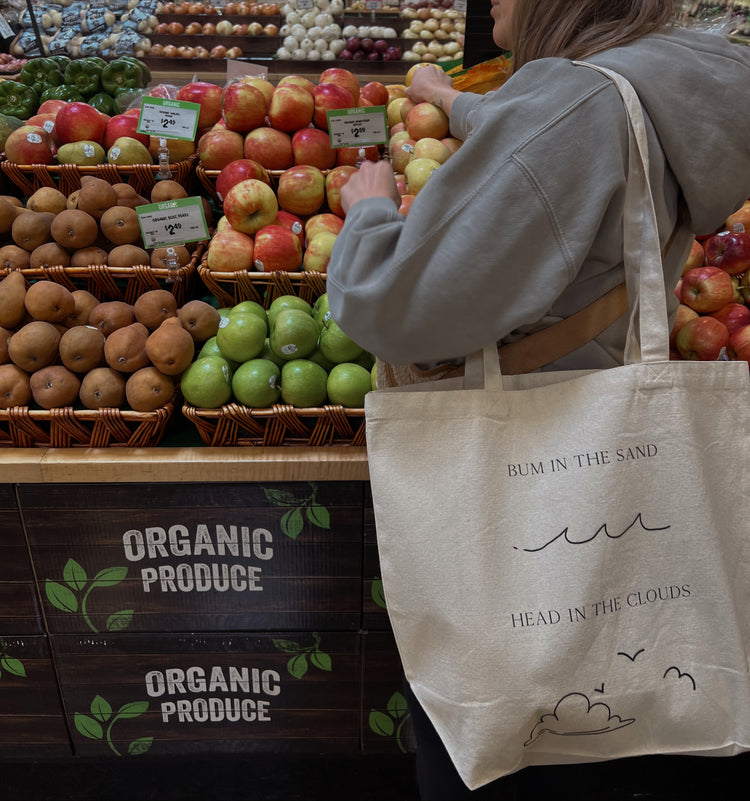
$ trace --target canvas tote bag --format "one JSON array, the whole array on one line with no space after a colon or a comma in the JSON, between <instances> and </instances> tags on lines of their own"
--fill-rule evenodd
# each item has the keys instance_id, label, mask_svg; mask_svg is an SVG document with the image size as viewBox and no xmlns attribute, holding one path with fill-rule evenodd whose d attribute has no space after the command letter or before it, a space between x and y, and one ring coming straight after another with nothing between
<instances>
[{"instance_id":1,"label":"canvas tote bag","mask_svg":"<svg viewBox=\"0 0 750 801\"><path fill-rule=\"evenodd\" d=\"M620 76L601 69L619 86L633 123L625 242L626 279L637 290L624 366L599 371L547 373L501 377L494 343L467 361L466 377L372 392L365 401L369 466L381 568L388 611L407 680L438 732L463 781L472 789L531 764L577 763L648 754L732 755L750 748L750 380L747 362L669 361L667 314L640 105L633 89Z\"/></svg>"}]
</instances>

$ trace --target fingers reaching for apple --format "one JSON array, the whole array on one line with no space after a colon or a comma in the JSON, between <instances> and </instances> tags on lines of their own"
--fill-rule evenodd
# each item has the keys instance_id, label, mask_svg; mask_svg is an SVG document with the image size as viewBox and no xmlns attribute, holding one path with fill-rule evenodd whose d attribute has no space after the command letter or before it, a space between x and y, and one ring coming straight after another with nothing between
<instances>
[{"instance_id":1,"label":"fingers reaching for apple","mask_svg":"<svg viewBox=\"0 0 750 801\"><path fill-rule=\"evenodd\" d=\"M391 164L387 161L381 161L375 162L365 161L341 189L341 203L345 214L357 201L369 198L380 197L391 198L398 208L401 201Z\"/></svg>"},{"instance_id":2,"label":"fingers reaching for apple","mask_svg":"<svg viewBox=\"0 0 750 801\"><path fill-rule=\"evenodd\" d=\"M458 94L457 90L453 90L451 77L447 75L442 68L429 64L422 64L419 69L414 70L406 93L409 100L415 103L424 102L439 103L440 99L444 100L447 94Z\"/></svg>"}]
</instances>

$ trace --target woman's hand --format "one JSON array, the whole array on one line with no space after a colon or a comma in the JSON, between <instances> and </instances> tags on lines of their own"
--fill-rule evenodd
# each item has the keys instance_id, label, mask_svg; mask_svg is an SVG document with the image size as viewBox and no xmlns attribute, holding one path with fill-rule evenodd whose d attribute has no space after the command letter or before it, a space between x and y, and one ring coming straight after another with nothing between
<instances>
[{"instance_id":1,"label":"woman's hand","mask_svg":"<svg viewBox=\"0 0 750 801\"><path fill-rule=\"evenodd\" d=\"M441 108L449 115L452 102L461 92L452 88L452 79L440 68L433 65L424 65L413 72L410 84L407 90L407 96L413 103L428 102Z\"/></svg>"},{"instance_id":2,"label":"woman's hand","mask_svg":"<svg viewBox=\"0 0 750 801\"><path fill-rule=\"evenodd\" d=\"M396 206L400 205L401 201L392 167L389 161L372 162L367 159L341 189L341 202L345 214L359 200L376 197L384 197L392 199Z\"/></svg>"}]
</instances>

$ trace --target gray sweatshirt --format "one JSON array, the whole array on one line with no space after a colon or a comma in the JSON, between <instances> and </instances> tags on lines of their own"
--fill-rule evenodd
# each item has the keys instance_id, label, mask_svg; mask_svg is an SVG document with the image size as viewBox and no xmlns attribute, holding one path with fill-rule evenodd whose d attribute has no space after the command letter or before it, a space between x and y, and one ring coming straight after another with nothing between
<instances>
[{"instance_id":1,"label":"gray sweatshirt","mask_svg":"<svg viewBox=\"0 0 750 801\"><path fill-rule=\"evenodd\" d=\"M628 152L627 120L618 89L603 74L556 57L529 62L498 90L482 96L466 93L453 101L450 132L465 143L429 180L404 219L390 199L365 199L354 204L337 239L328 269L328 298L333 319L360 345L390 363L432 362L461 357L493 341L509 341L571 315L623 281L622 213ZM665 280L670 316L678 304L673 292L695 233L713 232L750 194L750 47L730 44L721 36L671 28L592 57L590 61L623 74L634 86L646 111L651 179L662 246L675 227L680 193L688 211L665 260ZM548 369L599 368L622 363L626 314L594 341L552 365Z\"/></svg>"}]
</instances>

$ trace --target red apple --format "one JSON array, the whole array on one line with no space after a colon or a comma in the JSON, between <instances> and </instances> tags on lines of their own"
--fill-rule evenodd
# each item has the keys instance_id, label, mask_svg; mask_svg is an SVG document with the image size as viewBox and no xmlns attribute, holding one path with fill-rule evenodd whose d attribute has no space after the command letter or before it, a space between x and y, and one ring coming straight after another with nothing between
<instances>
[{"instance_id":1,"label":"red apple","mask_svg":"<svg viewBox=\"0 0 750 801\"><path fill-rule=\"evenodd\" d=\"M221 272L233 272L243 270L252 271L253 263L253 238L228 226L222 230L215 233L209 242L206 258L206 265L209 270Z\"/></svg>"},{"instance_id":2,"label":"red apple","mask_svg":"<svg viewBox=\"0 0 750 801\"><path fill-rule=\"evenodd\" d=\"M750 199L747 199L740 208L729 216L725 221L725 225L728 230L732 230L735 224L742 223L746 231L750 231Z\"/></svg>"},{"instance_id":3,"label":"red apple","mask_svg":"<svg viewBox=\"0 0 750 801\"><path fill-rule=\"evenodd\" d=\"M5 157L10 163L25 164L52 164L54 160L53 142L51 136L40 126L24 125L11 132L6 139L5 148Z\"/></svg>"},{"instance_id":4,"label":"red apple","mask_svg":"<svg viewBox=\"0 0 750 801\"><path fill-rule=\"evenodd\" d=\"M340 147L336 149L336 154L337 158L336 162L337 166L343 166L345 165L354 166L358 164L360 157L360 150L364 150L365 159L371 161L379 161L380 155L377 146L372 145L364 148L352 147Z\"/></svg>"},{"instance_id":5,"label":"red apple","mask_svg":"<svg viewBox=\"0 0 750 801\"><path fill-rule=\"evenodd\" d=\"M710 316L699 316L686 322L677 333L675 339L675 346L684 360L695 360L712 361L718 359L722 349L728 345L730 337L729 332L724 324Z\"/></svg>"},{"instance_id":6,"label":"red apple","mask_svg":"<svg viewBox=\"0 0 750 801\"><path fill-rule=\"evenodd\" d=\"M415 197L415 195L403 194L401 197L401 203L397 212L405 217L409 215L408 214Z\"/></svg>"},{"instance_id":7,"label":"red apple","mask_svg":"<svg viewBox=\"0 0 750 801\"><path fill-rule=\"evenodd\" d=\"M252 235L266 225L272 224L277 215L278 209L277 199L272 188L262 181L255 179L248 179L232 187L227 194L223 203L224 215L233 229Z\"/></svg>"},{"instance_id":8,"label":"red apple","mask_svg":"<svg viewBox=\"0 0 750 801\"><path fill-rule=\"evenodd\" d=\"M306 240L309 243L319 232L327 232L336 235L340 232L344 224L344 219L336 214L329 212L323 212L310 216L305 223L304 228Z\"/></svg>"},{"instance_id":9,"label":"red apple","mask_svg":"<svg viewBox=\"0 0 750 801\"><path fill-rule=\"evenodd\" d=\"M336 150L331 146L330 137L326 132L314 127L307 127L295 132L292 137L292 145L295 165L306 164L315 166L322 170L326 170L334 167L336 163Z\"/></svg>"},{"instance_id":10,"label":"red apple","mask_svg":"<svg viewBox=\"0 0 750 801\"><path fill-rule=\"evenodd\" d=\"M37 114L46 113L55 113L68 104L68 101L57 99L48 99L41 104L37 110Z\"/></svg>"},{"instance_id":11,"label":"red apple","mask_svg":"<svg viewBox=\"0 0 750 801\"><path fill-rule=\"evenodd\" d=\"M198 154L203 167L210 170L216 169L221 170L234 160L244 158L244 142L243 137L240 133L217 127L201 136L198 142Z\"/></svg>"},{"instance_id":12,"label":"red apple","mask_svg":"<svg viewBox=\"0 0 750 801\"><path fill-rule=\"evenodd\" d=\"M407 130L412 138L417 139L428 137L439 139L447 137L450 131L448 118L444 111L431 103L421 101L408 111L404 120Z\"/></svg>"},{"instance_id":13,"label":"red apple","mask_svg":"<svg viewBox=\"0 0 750 801\"><path fill-rule=\"evenodd\" d=\"M716 311L711 313L710 316L720 321L728 328L730 335L735 331L743 326L750 325L750 309L744 303L730 302Z\"/></svg>"},{"instance_id":14,"label":"red apple","mask_svg":"<svg viewBox=\"0 0 750 801\"><path fill-rule=\"evenodd\" d=\"M684 304L680 304L676 312L669 338L670 347L674 347L676 334L686 322L699 316L697 312Z\"/></svg>"},{"instance_id":15,"label":"red apple","mask_svg":"<svg viewBox=\"0 0 750 801\"><path fill-rule=\"evenodd\" d=\"M325 274L337 236L336 234L329 231L321 231L313 236L309 242L303 256L302 269L306 271L315 271Z\"/></svg>"},{"instance_id":16,"label":"red apple","mask_svg":"<svg viewBox=\"0 0 750 801\"><path fill-rule=\"evenodd\" d=\"M265 98L267 108L270 103L270 100L274 90L274 85L269 81L261 77L246 75L248 76L243 76L238 79L239 82L253 86L261 91Z\"/></svg>"},{"instance_id":17,"label":"red apple","mask_svg":"<svg viewBox=\"0 0 750 801\"><path fill-rule=\"evenodd\" d=\"M277 87L290 85L294 85L302 87L312 95L315 85L312 81L302 76L293 74L281 77L277 83Z\"/></svg>"},{"instance_id":18,"label":"red apple","mask_svg":"<svg viewBox=\"0 0 750 801\"><path fill-rule=\"evenodd\" d=\"M240 158L231 162L221 169L216 179L216 190L220 200L224 199L231 188L242 181L252 178L257 179L262 181L270 186L270 178L266 169L257 162L249 159Z\"/></svg>"},{"instance_id":19,"label":"red apple","mask_svg":"<svg viewBox=\"0 0 750 801\"><path fill-rule=\"evenodd\" d=\"M55 122L58 142L62 144L86 140L92 141L102 144L107 121L107 118L91 105L83 102L72 102L67 104L58 111Z\"/></svg>"},{"instance_id":20,"label":"red apple","mask_svg":"<svg viewBox=\"0 0 750 801\"><path fill-rule=\"evenodd\" d=\"M744 231L744 225L742 230L726 230L720 232L706 241L704 245L707 265L719 267L731 275L735 275L743 273L750 269L750 233Z\"/></svg>"},{"instance_id":21,"label":"red apple","mask_svg":"<svg viewBox=\"0 0 750 801\"><path fill-rule=\"evenodd\" d=\"M335 83L329 82L318 84L313 91L313 95L315 108L313 118L314 125L322 130L328 131L327 111L351 108L357 106L350 91Z\"/></svg>"},{"instance_id":22,"label":"red apple","mask_svg":"<svg viewBox=\"0 0 750 801\"><path fill-rule=\"evenodd\" d=\"M350 93L356 106L359 101L361 86L358 77L351 71L338 67L331 67L323 71L320 75L318 81L318 85L329 83L333 83L339 85Z\"/></svg>"},{"instance_id":23,"label":"red apple","mask_svg":"<svg viewBox=\"0 0 750 801\"><path fill-rule=\"evenodd\" d=\"M278 177L277 192L279 207L298 215L305 217L316 213L321 207L325 199L325 176L321 170L311 165L297 165L286 170Z\"/></svg>"},{"instance_id":24,"label":"red apple","mask_svg":"<svg viewBox=\"0 0 750 801\"><path fill-rule=\"evenodd\" d=\"M279 209L277 216L273 224L277 225L281 225L290 229L300 239L300 244L304 249L305 238L304 223L299 217L283 209Z\"/></svg>"},{"instance_id":25,"label":"red apple","mask_svg":"<svg viewBox=\"0 0 750 801\"><path fill-rule=\"evenodd\" d=\"M348 165L342 165L336 167L326 174L325 180L326 202L330 211L340 217L346 216L341 202L341 190L351 177L357 170L354 166Z\"/></svg>"},{"instance_id":26,"label":"red apple","mask_svg":"<svg viewBox=\"0 0 750 801\"><path fill-rule=\"evenodd\" d=\"M263 272L282 271L295 272L300 270L302 263L303 253L298 236L285 226L270 224L261 228L255 235L254 248L254 267L256 271Z\"/></svg>"},{"instance_id":27,"label":"red apple","mask_svg":"<svg viewBox=\"0 0 750 801\"><path fill-rule=\"evenodd\" d=\"M731 333L729 341L729 346L736 359L750 362L750 325L745 325Z\"/></svg>"},{"instance_id":28,"label":"red apple","mask_svg":"<svg viewBox=\"0 0 750 801\"><path fill-rule=\"evenodd\" d=\"M244 140L244 156L259 163L269 170L283 170L292 166L294 162L292 143L290 135L282 131L269 127L260 127L248 133Z\"/></svg>"},{"instance_id":29,"label":"red apple","mask_svg":"<svg viewBox=\"0 0 750 801\"><path fill-rule=\"evenodd\" d=\"M271 98L268 111L269 124L275 129L289 133L305 128L312 122L315 105L313 97L305 88L294 84L289 84L276 87Z\"/></svg>"},{"instance_id":30,"label":"red apple","mask_svg":"<svg viewBox=\"0 0 750 801\"><path fill-rule=\"evenodd\" d=\"M147 89L144 93L147 96L168 99L177 99L178 91L179 91L177 87L171 84L160 83Z\"/></svg>"},{"instance_id":31,"label":"red apple","mask_svg":"<svg viewBox=\"0 0 750 801\"><path fill-rule=\"evenodd\" d=\"M221 100L222 88L214 83L200 81L195 81L185 85L177 91L177 100L199 103L201 107L198 119L198 128L206 128L215 124L222 116Z\"/></svg>"},{"instance_id":32,"label":"red apple","mask_svg":"<svg viewBox=\"0 0 750 801\"><path fill-rule=\"evenodd\" d=\"M360 93L360 104L365 97L370 101L373 106L387 105L389 98L388 90L382 82L376 81L371 81L362 86Z\"/></svg>"},{"instance_id":33,"label":"red apple","mask_svg":"<svg viewBox=\"0 0 750 801\"><path fill-rule=\"evenodd\" d=\"M265 97L259 89L247 83L233 82L226 86L221 94L222 116L226 128L244 134L264 124L267 110L267 105Z\"/></svg>"},{"instance_id":34,"label":"red apple","mask_svg":"<svg viewBox=\"0 0 750 801\"><path fill-rule=\"evenodd\" d=\"M688 256L682 271L682 275L694 268L704 266L705 264L705 252L702 244L696 239L694 239Z\"/></svg>"},{"instance_id":35,"label":"red apple","mask_svg":"<svg viewBox=\"0 0 750 801\"><path fill-rule=\"evenodd\" d=\"M50 136L53 142L57 143L57 135L55 123L57 112L46 112L42 113L38 113L28 118L25 122L26 125L36 126L44 129L46 133Z\"/></svg>"},{"instance_id":36,"label":"red apple","mask_svg":"<svg viewBox=\"0 0 750 801\"><path fill-rule=\"evenodd\" d=\"M410 138L400 138L396 141L391 143L389 147L390 160L395 173L403 173L413 154L417 140Z\"/></svg>"},{"instance_id":37,"label":"red apple","mask_svg":"<svg viewBox=\"0 0 750 801\"><path fill-rule=\"evenodd\" d=\"M104 147L106 151L112 146L117 138L124 136L135 139L149 148L150 140L150 136L146 134L137 133L138 120L138 116L127 114L120 114L112 117L106 123L104 134Z\"/></svg>"},{"instance_id":38,"label":"red apple","mask_svg":"<svg viewBox=\"0 0 750 801\"><path fill-rule=\"evenodd\" d=\"M680 287L680 301L701 314L717 311L726 304L732 301L734 294L734 287L730 275L723 269L713 266L705 266L692 269L682 276Z\"/></svg>"}]
</instances>

